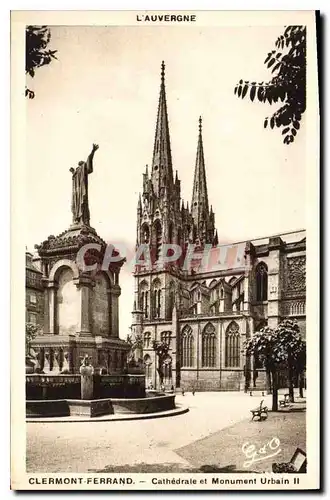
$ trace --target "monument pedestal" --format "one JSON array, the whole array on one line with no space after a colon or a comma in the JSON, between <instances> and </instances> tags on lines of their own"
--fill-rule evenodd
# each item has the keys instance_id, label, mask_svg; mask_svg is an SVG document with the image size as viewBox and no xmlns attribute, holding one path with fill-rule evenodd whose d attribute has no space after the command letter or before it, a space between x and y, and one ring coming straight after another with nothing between
<instances>
[{"instance_id":1,"label":"monument pedestal","mask_svg":"<svg viewBox=\"0 0 330 500\"><path fill-rule=\"evenodd\" d=\"M78 373L83 358L88 354L96 372L111 373L121 373L125 370L127 353L129 349L128 344L119 338L118 311L118 298L120 294L118 279L119 273L124 260L111 263L108 269L103 269L103 258L107 245L97 234L93 228L84 224L79 225L75 224L57 237L51 236L37 248L40 257L45 299L44 323L43 334L37 336L31 344L37 355L41 372L53 374L60 373Z\"/></svg>"}]
</instances>

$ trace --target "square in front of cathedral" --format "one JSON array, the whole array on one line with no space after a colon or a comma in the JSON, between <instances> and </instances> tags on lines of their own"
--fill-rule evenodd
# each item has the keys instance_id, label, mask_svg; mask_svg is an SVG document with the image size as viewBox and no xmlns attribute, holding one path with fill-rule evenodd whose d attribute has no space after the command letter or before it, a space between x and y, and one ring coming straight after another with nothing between
<instances>
[{"instance_id":1,"label":"square in front of cathedral","mask_svg":"<svg viewBox=\"0 0 330 500\"><path fill-rule=\"evenodd\" d=\"M12 488L19 490L86 489L105 490L290 490L319 488L319 438L316 417L309 408L319 408L318 275L314 258L318 251L318 213L319 132L315 12L117 12L36 12L16 12L12 20L13 122L18 124L20 113L26 113L26 126L13 128L13 173L24 177L27 183L12 185L14 235L24 216L24 231L13 247L13 337ZM20 77L25 59L25 79Z\"/></svg>"}]
</instances>

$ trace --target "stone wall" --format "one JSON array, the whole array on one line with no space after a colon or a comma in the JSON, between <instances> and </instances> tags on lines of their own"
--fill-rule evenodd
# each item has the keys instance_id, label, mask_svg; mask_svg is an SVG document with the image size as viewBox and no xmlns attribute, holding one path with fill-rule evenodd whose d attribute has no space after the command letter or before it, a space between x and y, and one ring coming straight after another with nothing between
<instances>
[{"instance_id":1,"label":"stone wall","mask_svg":"<svg viewBox=\"0 0 330 500\"><path fill-rule=\"evenodd\" d=\"M221 370L201 369L199 371L192 369L181 369L181 388L187 391L194 389L197 391L239 391L244 389L244 374L242 370L229 370L225 369Z\"/></svg>"},{"instance_id":2,"label":"stone wall","mask_svg":"<svg viewBox=\"0 0 330 500\"><path fill-rule=\"evenodd\" d=\"M244 384L245 380L243 370L235 370L223 369L221 373L220 389L224 391L239 391L244 389Z\"/></svg>"}]
</instances>

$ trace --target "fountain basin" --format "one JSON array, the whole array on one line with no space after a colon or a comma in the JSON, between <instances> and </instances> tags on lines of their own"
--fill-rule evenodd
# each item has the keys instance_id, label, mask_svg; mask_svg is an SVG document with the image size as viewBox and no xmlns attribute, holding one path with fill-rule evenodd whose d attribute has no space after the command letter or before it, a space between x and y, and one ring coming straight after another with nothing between
<instances>
[{"instance_id":1,"label":"fountain basin","mask_svg":"<svg viewBox=\"0 0 330 500\"><path fill-rule=\"evenodd\" d=\"M127 399L121 398L112 398L89 400L73 399L51 400L30 400L26 401L26 418L33 418L56 417L78 416L91 418L105 415L124 414L147 414L161 412L171 410L175 408L175 394L167 395L163 394L155 396L148 395L144 398L131 398Z\"/></svg>"}]
</instances>

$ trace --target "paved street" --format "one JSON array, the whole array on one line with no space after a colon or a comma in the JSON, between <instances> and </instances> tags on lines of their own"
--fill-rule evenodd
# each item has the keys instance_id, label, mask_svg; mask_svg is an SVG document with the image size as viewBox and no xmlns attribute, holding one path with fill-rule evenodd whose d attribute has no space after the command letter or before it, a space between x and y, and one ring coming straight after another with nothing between
<instances>
[{"instance_id":1,"label":"paved street","mask_svg":"<svg viewBox=\"0 0 330 500\"><path fill-rule=\"evenodd\" d=\"M243 393L221 392L177 395L177 403L188 406L190 411L182 415L166 418L133 421L61 423L27 423L27 472L34 472L155 472L203 471L210 467L235 467L239 469L244 459L241 449L243 443L247 441L262 445L276 435L284 443L282 456L276 457L280 460L290 460L293 450L298 446L305 448L305 412L301 411L305 405L297 403L297 411L271 414L266 422L251 422L250 409L258 405L261 399L260 395L249 396ZM264 396L265 403L271 408L271 396Z\"/></svg>"}]
</instances>

